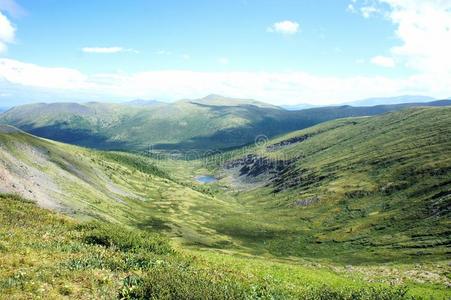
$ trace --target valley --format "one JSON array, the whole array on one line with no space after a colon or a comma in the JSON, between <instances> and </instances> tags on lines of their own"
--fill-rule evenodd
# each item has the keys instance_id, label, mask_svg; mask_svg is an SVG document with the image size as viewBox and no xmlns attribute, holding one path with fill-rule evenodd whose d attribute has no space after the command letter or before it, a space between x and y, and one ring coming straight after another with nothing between
<instances>
[{"instance_id":1,"label":"valley","mask_svg":"<svg viewBox=\"0 0 451 300\"><path fill-rule=\"evenodd\" d=\"M147 260L168 262L153 270L152 280L160 280L169 269L176 274L183 263L206 273L198 280L211 283L204 288L215 287L220 294L224 285L232 284L232 291L250 295L253 286L267 297L318 299L322 291L335 299L401 299L409 297L444 299L449 296L449 281L447 261L449 256L451 165L451 109L447 107L416 107L370 117L351 117L334 120L272 138L261 136L246 147L217 151L201 157L162 155L160 151L135 154L126 152L93 150L36 137L8 125L0 125L0 192L6 195L17 195L59 213L49 213L13 196L2 196L3 221L15 231L19 237L32 225L4 217L19 213L24 207L48 218L42 227L36 227L36 245L7 239L2 242L3 248L22 247L38 256L59 253L63 275L58 285L51 285L52 292L59 294L65 285L70 292L80 296L87 292L87 286L92 286L90 293L117 293L132 271L145 274L142 266L109 267L107 258L120 261L131 255L132 260L145 252L132 253L114 248L123 243L112 232L124 230L163 235L178 254L160 257L161 253ZM57 234L45 242L54 245L44 254L37 245L40 230L50 232L47 225L63 232L74 248L68 252L85 261L74 275L65 269L67 257L57 245ZM95 220L120 229L105 230L113 248L92 245L82 238L91 229L72 224L89 224ZM111 278L105 282L83 282L74 286L73 277L91 272ZM201 284L186 282L189 271L180 275L180 287L160 286L167 292L192 283L191 289ZM19 273L10 270L0 274L2 285ZM40 263L24 263L24 272L36 272ZM97 264L92 265L91 253L105 252ZM7 290L12 295L20 294L21 288L9 284ZM209 277L207 268L219 268L218 278ZM29 282L38 278L35 273L21 283L31 289ZM236 276L246 278L243 286L236 287ZM19 259L19 252L14 252L11 261ZM135 283L141 292L146 286ZM6 258L1 266L9 265Z\"/></svg>"}]
</instances>

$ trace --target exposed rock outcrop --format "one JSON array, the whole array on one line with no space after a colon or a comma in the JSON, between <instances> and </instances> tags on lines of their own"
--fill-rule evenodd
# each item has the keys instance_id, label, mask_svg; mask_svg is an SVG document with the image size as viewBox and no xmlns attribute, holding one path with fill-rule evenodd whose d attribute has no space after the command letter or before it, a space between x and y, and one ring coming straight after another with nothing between
<instances>
[{"instance_id":1,"label":"exposed rock outcrop","mask_svg":"<svg viewBox=\"0 0 451 300\"><path fill-rule=\"evenodd\" d=\"M302 142L308 139L310 136L309 134L305 134L307 135L298 136L288 139L282 141L268 146L265 148L269 151L276 151L282 148L295 144Z\"/></svg>"}]
</instances>

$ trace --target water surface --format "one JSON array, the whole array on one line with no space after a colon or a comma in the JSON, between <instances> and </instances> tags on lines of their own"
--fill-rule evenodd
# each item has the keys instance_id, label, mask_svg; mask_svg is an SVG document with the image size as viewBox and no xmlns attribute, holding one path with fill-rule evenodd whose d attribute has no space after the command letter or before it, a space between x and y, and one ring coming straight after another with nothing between
<instances>
[{"instance_id":1,"label":"water surface","mask_svg":"<svg viewBox=\"0 0 451 300\"><path fill-rule=\"evenodd\" d=\"M199 175L201 176L196 176L195 179L197 182L206 184L207 183L217 182L216 181L218 180L214 177L209 175Z\"/></svg>"}]
</instances>

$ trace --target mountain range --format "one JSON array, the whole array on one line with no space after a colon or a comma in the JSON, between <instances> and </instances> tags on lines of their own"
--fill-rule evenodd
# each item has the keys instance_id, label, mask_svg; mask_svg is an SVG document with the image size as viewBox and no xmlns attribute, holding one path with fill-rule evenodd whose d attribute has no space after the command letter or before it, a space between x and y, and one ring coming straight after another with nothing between
<instances>
[{"instance_id":1,"label":"mountain range","mask_svg":"<svg viewBox=\"0 0 451 300\"><path fill-rule=\"evenodd\" d=\"M72 103L31 104L15 107L0 115L0 123L14 126L35 135L59 141L98 149L111 150L144 151L148 149L185 151L196 150L201 151L230 149L253 143L257 136L264 135L268 138L338 118L358 116L370 116L403 109L407 107L422 105L429 106L449 105L451 101L438 101L429 103L385 105L369 107L359 107L343 106L314 108L297 111L288 111L279 107L253 100L228 98L216 95L211 95L204 98L191 100L182 100L172 103L156 103L152 101L150 105L138 102L119 104L98 103L94 102L82 104Z\"/></svg>"},{"instance_id":2,"label":"mountain range","mask_svg":"<svg viewBox=\"0 0 451 300\"><path fill-rule=\"evenodd\" d=\"M370 98L359 100L341 103L341 105L360 106L365 106L388 105L397 104L414 103L418 103L431 102L438 99L432 97L419 95L402 95L404 96L388 97L380 97ZM288 110L299 110L318 107L322 107L324 106L305 103L290 105L282 105L281 107Z\"/></svg>"},{"instance_id":3,"label":"mountain range","mask_svg":"<svg viewBox=\"0 0 451 300\"><path fill-rule=\"evenodd\" d=\"M438 99L432 97L420 95L402 95L404 96L388 97L380 97L370 98L344 103L344 104L356 106L364 106L385 105L395 104L414 103L419 103L432 102Z\"/></svg>"}]
</instances>

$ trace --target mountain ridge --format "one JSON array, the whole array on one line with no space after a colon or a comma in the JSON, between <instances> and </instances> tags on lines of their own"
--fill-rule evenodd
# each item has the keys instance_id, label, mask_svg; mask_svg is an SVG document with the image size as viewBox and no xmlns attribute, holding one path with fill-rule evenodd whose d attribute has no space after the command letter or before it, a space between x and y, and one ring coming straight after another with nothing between
<instances>
[{"instance_id":1,"label":"mountain ridge","mask_svg":"<svg viewBox=\"0 0 451 300\"><path fill-rule=\"evenodd\" d=\"M161 105L138 106L122 104L97 103L70 103L32 104L16 107L0 114L0 124L10 124L35 135L77 145L106 150L144 151L150 147L159 151L175 150L188 151L192 150L201 151L236 148L253 142L256 137L263 134L269 137L304 128L326 121L338 118L355 116L374 115L420 105L450 105L451 101L444 101L416 104L383 105L371 107L359 107L343 106L314 108L298 111L289 111L253 100L233 99L215 95L195 100L184 100Z\"/></svg>"},{"instance_id":2,"label":"mountain ridge","mask_svg":"<svg viewBox=\"0 0 451 300\"><path fill-rule=\"evenodd\" d=\"M311 108L315 108L329 106L339 106L343 105L358 106L367 106L388 105L399 104L416 103L420 103L431 102L439 100L439 99L432 97L420 95L400 95L402 96L386 97L376 97L368 98L340 103L335 105L318 105L307 103L303 103L291 105L281 105L282 108L289 110L299 110ZM442 100L448 100L447 98Z\"/></svg>"}]
</instances>

